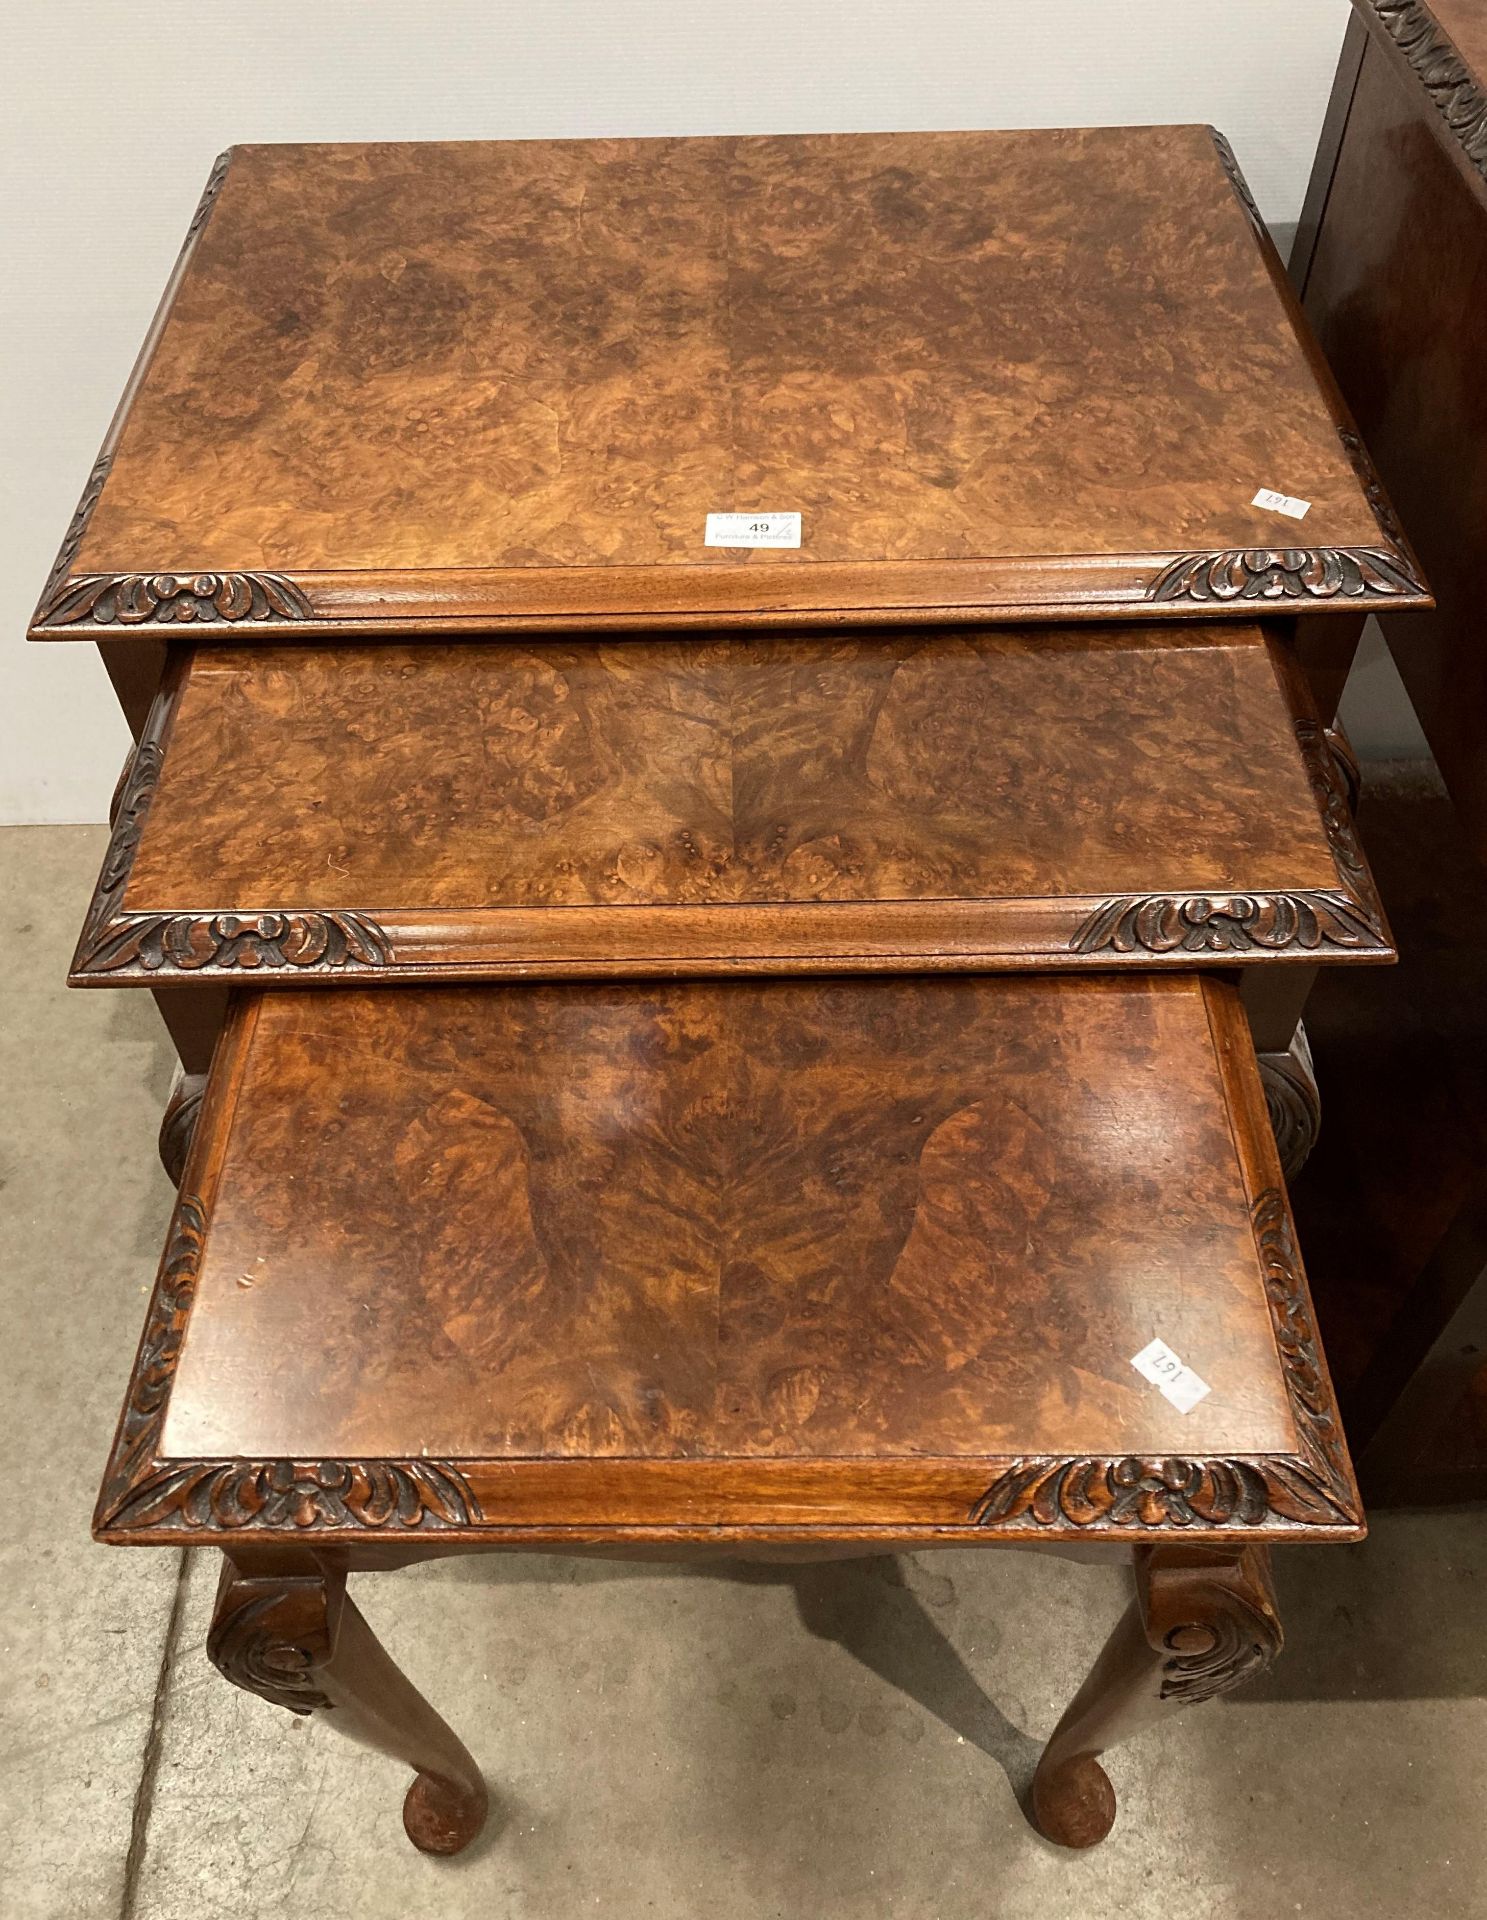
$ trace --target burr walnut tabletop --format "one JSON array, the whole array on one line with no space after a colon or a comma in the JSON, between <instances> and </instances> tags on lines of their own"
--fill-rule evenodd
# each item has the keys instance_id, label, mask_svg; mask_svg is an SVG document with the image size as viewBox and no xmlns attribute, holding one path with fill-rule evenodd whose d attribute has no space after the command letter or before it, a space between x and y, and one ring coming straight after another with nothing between
<instances>
[{"instance_id":1,"label":"burr walnut tabletop","mask_svg":"<svg viewBox=\"0 0 1487 1920\"><path fill-rule=\"evenodd\" d=\"M129 774L72 978L81 983L343 980L691 972L1270 964L1392 957L1335 763L1283 643L1238 622L1175 627L969 628L775 636L181 649Z\"/></svg>"},{"instance_id":2,"label":"burr walnut tabletop","mask_svg":"<svg viewBox=\"0 0 1487 1920\"><path fill-rule=\"evenodd\" d=\"M682 139L236 147L215 168L158 318L37 610L36 635L114 637L174 622L289 636L552 623L736 622L1214 614L1282 601L1294 612L1428 601L1423 583L1290 292L1229 148L1209 128L1186 127ZM798 550L706 546L708 513L799 512ZM1303 520L1252 502L1262 488L1311 503Z\"/></svg>"},{"instance_id":3,"label":"burr walnut tabletop","mask_svg":"<svg viewBox=\"0 0 1487 1920\"><path fill-rule=\"evenodd\" d=\"M1357 1537L1360 1519L1242 1014L1230 986L1186 974L1063 978L709 982L248 995L237 1001L220 1045L97 1520L106 1539L298 1544L405 1558L460 1545L658 1540L1187 1541ZM1130 1363L1159 1336L1212 1390L1180 1412Z\"/></svg>"}]
</instances>

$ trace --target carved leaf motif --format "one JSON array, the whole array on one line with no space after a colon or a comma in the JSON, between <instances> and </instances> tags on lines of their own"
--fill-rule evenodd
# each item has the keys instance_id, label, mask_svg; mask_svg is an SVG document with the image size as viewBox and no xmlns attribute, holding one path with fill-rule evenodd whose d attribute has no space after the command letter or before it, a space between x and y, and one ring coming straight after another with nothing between
<instances>
[{"instance_id":1,"label":"carved leaf motif","mask_svg":"<svg viewBox=\"0 0 1487 1920\"><path fill-rule=\"evenodd\" d=\"M1382 482L1359 434L1352 428L1341 428L1339 436L1381 531L1402 562L1405 558L1403 535L1400 524L1384 491Z\"/></svg>"},{"instance_id":2,"label":"carved leaf motif","mask_svg":"<svg viewBox=\"0 0 1487 1920\"><path fill-rule=\"evenodd\" d=\"M1042 1526L1066 1524L1084 1528L1190 1526L1253 1526L1263 1524L1269 1505L1263 1472L1257 1464L1246 1460L1127 1456L1119 1458L1033 1458L1014 1461L973 1508L970 1519L975 1526L994 1527L1030 1519Z\"/></svg>"},{"instance_id":3,"label":"carved leaf motif","mask_svg":"<svg viewBox=\"0 0 1487 1920\"><path fill-rule=\"evenodd\" d=\"M315 1668L329 1656L330 1642L318 1589L261 1592L248 1585L246 1596L217 1615L208 1634L208 1653L213 1663L228 1679L271 1702L302 1714L332 1704L316 1683Z\"/></svg>"},{"instance_id":4,"label":"carved leaf motif","mask_svg":"<svg viewBox=\"0 0 1487 1920\"><path fill-rule=\"evenodd\" d=\"M206 223L225 178L231 161L232 151L228 149L218 156L215 161L183 241L182 252L186 252Z\"/></svg>"},{"instance_id":5,"label":"carved leaf motif","mask_svg":"<svg viewBox=\"0 0 1487 1920\"><path fill-rule=\"evenodd\" d=\"M36 618L44 626L65 626L87 619L98 625L158 623L230 623L313 619L314 611L304 591L285 576L265 573L202 573L191 575L97 575L65 580L43 599Z\"/></svg>"},{"instance_id":6,"label":"carved leaf motif","mask_svg":"<svg viewBox=\"0 0 1487 1920\"><path fill-rule=\"evenodd\" d=\"M1324 946L1353 949L1384 945L1382 932L1362 905L1340 891L1265 895L1164 895L1120 897L1101 903L1074 934L1070 950L1087 953L1109 950L1125 953L1140 948L1152 953L1302 949L1311 950Z\"/></svg>"},{"instance_id":7,"label":"carved leaf motif","mask_svg":"<svg viewBox=\"0 0 1487 1920\"><path fill-rule=\"evenodd\" d=\"M1276 1617L1244 1604L1235 1595L1226 1594L1200 1626L1178 1626L1165 1636L1164 1643L1171 1656L1164 1662L1160 1697L1180 1705L1197 1705L1228 1692L1270 1664L1282 1641Z\"/></svg>"},{"instance_id":8,"label":"carved leaf motif","mask_svg":"<svg viewBox=\"0 0 1487 1920\"><path fill-rule=\"evenodd\" d=\"M1285 1198L1278 1188L1268 1188L1255 1200L1253 1223L1265 1276L1267 1299L1292 1407L1307 1464L1315 1471L1322 1493L1336 1513L1348 1511L1350 1490L1344 1463L1344 1447L1326 1383L1321 1353L1309 1310Z\"/></svg>"},{"instance_id":9,"label":"carved leaf motif","mask_svg":"<svg viewBox=\"0 0 1487 1920\"><path fill-rule=\"evenodd\" d=\"M1453 46L1442 33L1423 0L1371 0L1375 14L1422 83L1437 110L1475 168L1487 179L1487 100Z\"/></svg>"},{"instance_id":10,"label":"carved leaf motif","mask_svg":"<svg viewBox=\"0 0 1487 1920\"><path fill-rule=\"evenodd\" d=\"M136 965L146 971L220 969L241 971L294 969L380 967L392 962L392 944L385 931L366 915L352 912L305 912L246 915L143 914L106 919L85 938L74 964L78 972L107 973Z\"/></svg>"},{"instance_id":11,"label":"carved leaf motif","mask_svg":"<svg viewBox=\"0 0 1487 1920\"><path fill-rule=\"evenodd\" d=\"M132 1486L105 1520L110 1529L224 1530L392 1529L427 1530L479 1526L483 1517L472 1489L454 1467L436 1462L335 1461L303 1462L279 1460L264 1462L193 1462L154 1471Z\"/></svg>"},{"instance_id":12,"label":"carved leaf motif","mask_svg":"<svg viewBox=\"0 0 1487 1920\"><path fill-rule=\"evenodd\" d=\"M1169 564L1149 587L1146 598L1153 601L1234 602L1398 596L1422 591L1403 554L1377 549L1347 548L1234 550L1183 556Z\"/></svg>"},{"instance_id":13,"label":"carved leaf motif","mask_svg":"<svg viewBox=\"0 0 1487 1920\"><path fill-rule=\"evenodd\" d=\"M1319 722L1304 718L1296 722L1295 733L1332 854L1350 881L1363 882L1367 876L1367 868L1356 832L1352 810L1333 751Z\"/></svg>"},{"instance_id":14,"label":"carved leaf motif","mask_svg":"<svg viewBox=\"0 0 1487 1920\"><path fill-rule=\"evenodd\" d=\"M100 455L93 468L43 588L37 618L60 582L66 578L80 545L109 473L112 459L111 451Z\"/></svg>"},{"instance_id":15,"label":"carved leaf motif","mask_svg":"<svg viewBox=\"0 0 1487 1920\"><path fill-rule=\"evenodd\" d=\"M101 1504L104 1508L119 1499L138 1475L149 1472L194 1295L206 1231L205 1210L200 1197L185 1193L179 1197L110 1466Z\"/></svg>"},{"instance_id":16,"label":"carved leaf motif","mask_svg":"<svg viewBox=\"0 0 1487 1920\"><path fill-rule=\"evenodd\" d=\"M1300 1455L1235 1458L1138 1457L1100 1458L1031 1457L1012 1461L970 1511L969 1523L986 1528L1032 1522L1040 1526L1068 1525L1095 1530L1111 1528L1333 1526L1356 1520L1338 1429L1307 1304L1284 1194L1269 1187L1254 1201L1252 1219L1281 1366L1301 1446Z\"/></svg>"}]
</instances>

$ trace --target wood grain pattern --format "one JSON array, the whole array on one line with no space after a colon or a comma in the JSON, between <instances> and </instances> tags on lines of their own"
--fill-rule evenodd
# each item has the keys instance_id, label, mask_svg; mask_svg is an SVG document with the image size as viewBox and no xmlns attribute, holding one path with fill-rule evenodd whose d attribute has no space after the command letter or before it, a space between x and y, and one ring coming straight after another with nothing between
<instances>
[{"instance_id":1,"label":"wood grain pattern","mask_svg":"<svg viewBox=\"0 0 1487 1920\"><path fill-rule=\"evenodd\" d=\"M1406 552L1390 552L1338 433L1347 427L1275 285L1265 248L1207 128L1143 128L987 133L236 148L86 522L33 630L67 636L185 617L237 631L437 629L497 621L778 620L936 611L946 617L1245 611L1259 598L1339 606L1360 598L1427 599ZM799 552L708 549L701 540L708 511L756 507L803 512ZM1250 504L1262 485L1312 500L1301 552L1295 525Z\"/></svg>"},{"instance_id":2,"label":"wood grain pattern","mask_svg":"<svg viewBox=\"0 0 1487 1920\"><path fill-rule=\"evenodd\" d=\"M181 1213L98 1518L111 1539L317 1532L436 1541L760 1528L829 1534L893 1527L982 1540L1198 1526L1207 1534L1357 1530L1357 1507L1290 1231L1243 1016L1232 990L1182 976L1136 978L744 983L248 997L231 1018L186 1168ZM1128 1364L1158 1329L1214 1389L1187 1417L1172 1410ZM1033 1481L1087 1464L1081 1498L1041 1500Z\"/></svg>"},{"instance_id":3,"label":"wood grain pattern","mask_svg":"<svg viewBox=\"0 0 1487 1920\"><path fill-rule=\"evenodd\" d=\"M1333 764L1282 646L1251 626L903 632L821 637L331 648L208 648L181 655L143 744L73 967L76 981L138 982L254 968L283 982L328 970L464 977L619 970L1194 963L1390 956L1388 937Z\"/></svg>"}]
</instances>

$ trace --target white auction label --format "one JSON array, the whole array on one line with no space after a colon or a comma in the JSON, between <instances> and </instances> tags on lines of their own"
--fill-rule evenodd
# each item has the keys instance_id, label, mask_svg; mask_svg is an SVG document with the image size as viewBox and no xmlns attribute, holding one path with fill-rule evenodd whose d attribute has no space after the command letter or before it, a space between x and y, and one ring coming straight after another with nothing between
<instances>
[{"instance_id":1,"label":"white auction label","mask_svg":"<svg viewBox=\"0 0 1487 1920\"><path fill-rule=\"evenodd\" d=\"M797 512L717 512L706 514L705 545L712 547L745 548L783 548L798 549L801 545L801 514Z\"/></svg>"},{"instance_id":2,"label":"white auction label","mask_svg":"<svg viewBox=\"0 0 1487 1920\"><path fill-rule=\"evenodd\" d=\"M1303 519L1310 509L1311 502L1261 487L1252 500L1251 505L1280 513L1297 520Z\"/></svg>"},{"instance_id":3,"label":"white auction label","mask_svg":"<svg viewBox=\"0 0 1487 1920\"><path fill-rule=\"evenodd\" d=\"M1155 1338L1129 1362L1142 1376L1155 1385L1167 1400L1185 1415L1211 1391L1207 1383L1182 1363L1179 1357L1159 1338Z\"/></svg>"}]
</instances>

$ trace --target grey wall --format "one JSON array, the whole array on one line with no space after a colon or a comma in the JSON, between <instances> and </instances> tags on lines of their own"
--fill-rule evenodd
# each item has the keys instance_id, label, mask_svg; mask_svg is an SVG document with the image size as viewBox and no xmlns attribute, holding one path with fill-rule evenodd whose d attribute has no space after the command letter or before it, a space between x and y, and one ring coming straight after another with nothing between
<instances>
[{"instance_id":1,"label":"grey wall","mask_svg":"<svg viewBox=\"0 0 1487 1920\"><path fill-rule=\"evenodd\" d=\"M178 0L26 0L7 10L0 56L10 87L0 131L5 383L0 451L0 821L101 820L127 743L99 662L90 646L26 646L21 636L215 153L235 141L841 130L1210 121L1226 131L1284 248L1299 211L1348 8L1347 0L1043 0L1035 7L988 0L749 0L738 6L665 0L438 0L255 0L207 7Z\"/></svg>"}]
</instances>

